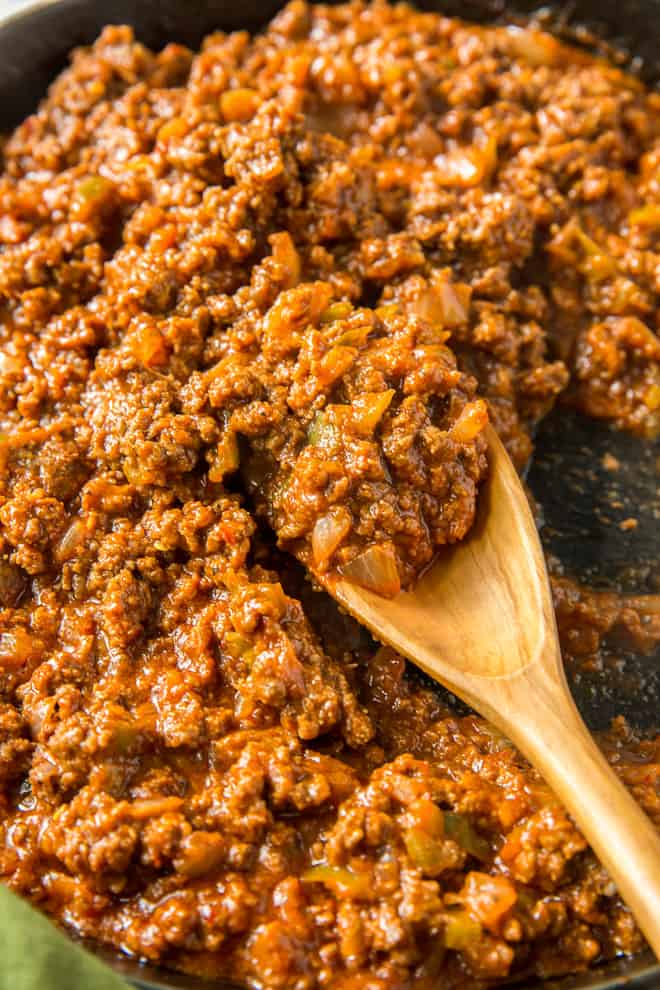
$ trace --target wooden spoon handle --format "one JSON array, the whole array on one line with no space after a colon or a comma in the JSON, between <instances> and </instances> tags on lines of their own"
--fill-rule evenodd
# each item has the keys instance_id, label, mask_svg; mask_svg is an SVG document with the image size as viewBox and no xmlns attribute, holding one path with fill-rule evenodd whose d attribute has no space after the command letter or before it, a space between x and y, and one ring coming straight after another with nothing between
<instances>
[{"instance_id":1,"label":"wooden spoon handle","mask_svg":"<svg viewBox=\"0 0 660 990\"><path fill-rule=\"evenodd\" d=\"M656 955L660 958L660 836L651 822L616 776L588 732L566 687L549 676L546 669L533 667L515 677L495 684L495 708L501 707L496 720L542 774L569 811L612 878Z\"/></svg>"}]
</instances>

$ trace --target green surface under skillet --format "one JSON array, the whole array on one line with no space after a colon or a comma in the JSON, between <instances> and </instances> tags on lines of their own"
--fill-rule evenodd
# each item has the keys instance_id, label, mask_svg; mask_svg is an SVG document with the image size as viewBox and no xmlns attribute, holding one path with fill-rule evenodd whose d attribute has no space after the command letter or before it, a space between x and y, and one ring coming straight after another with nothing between
<instances>
[{"instance_id":1,"label":"green surface under skillet","mask_svg":"<svg viewBox=\"0 0 660 990\"><path fill-rule=\"evenodd\" d=\"M43 916L0 884L0 990L130 990L129 986L107 967L60 932Z\"/></svg>"}]
</instances>

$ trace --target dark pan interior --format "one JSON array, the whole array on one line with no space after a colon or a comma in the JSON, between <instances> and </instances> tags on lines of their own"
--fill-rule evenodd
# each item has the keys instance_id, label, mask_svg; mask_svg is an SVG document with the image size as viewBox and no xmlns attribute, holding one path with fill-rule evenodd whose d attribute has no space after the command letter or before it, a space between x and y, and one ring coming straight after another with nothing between
<instances>
[{"instance_id":1,"label":"dark pan interior","mask_svg":"<svg viewBox=\"0 0 660 990\"><path fill-rule=\"evenodd\" d=\"M545 547L561 561L566 573L597 587L636 592L659 591L660 527L660 444L650 445L560 409L541 425L528 482L542 509ZM106 23L132 24L139 39L155 49L173 40L195 47L204 35L215 29L259 29L282 4L279 0L104 0L41 0L26 11L0 22L0 131L7 131L32 111L74 46L91 42ZM540 9L536 0L511 0L492 0L419 0L418 6L479 21L533 16L556 33L590 47L607 47L654 86L660 84L660 0L571 0L560 7ZM581 711L593 729L605 728L613 716L623 713L634 727L647 732L660 729L660 655L649 657L625 656L625 663L601 673L573 675L572 686ZM543 987L565 990L612 990L616 987L660 988L660 967L644 957L620 961L602 970ZM148 990L195 990L208 984L140 965L102 950L98 953L129 979ZM602 468L603 454L612 453L622 464L616 476ZM639 521L636 529L624 531L617 524L631 515Z\"/></svg>"}]
</instances>

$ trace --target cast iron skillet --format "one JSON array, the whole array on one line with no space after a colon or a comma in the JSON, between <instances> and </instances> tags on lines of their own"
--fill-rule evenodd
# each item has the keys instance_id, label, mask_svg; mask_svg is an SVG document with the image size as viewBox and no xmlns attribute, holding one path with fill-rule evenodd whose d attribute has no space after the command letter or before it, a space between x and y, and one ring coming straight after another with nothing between
<instances>
[{"instance_id":1,"label":"cast iron skillet","mask_svg":"<svg viewBox=\"0 0 660 990\"><path fill-rule=\"evenodd\" d=\"M660 444L648 445L560 409L542 424L528 481L543 511L543 535L547 549L559 558L567 573L594 586L636 592L659 591L660 520ZM0 132L7 132L33 110L74 46L90 43L105 24L132 24L139 40L156 49L173 40L195 47L210 30L259 29L284 4L279 0L55 0L28 1L23 12L0 20ZM479 21L535 16L558 34L588 46L610 45L630 67L653 85L660 84L660 0L567 0L562 7L540 9L541 0L416 0L419 7ZM642 658L628 655L622 668L618 664L598 675L573 674L571 686L585 718L594 729L605 728L615 714L624 714L635 728L646 731L660 730L660 656ZM660 987L660 967L649 955L617 961L599 970L558 982L535 984L536 990L611 990L625 987L644 990ZM230 983L212 984L139 963L97 946L87 946L143 990L231 990ZM602 468L602 456L612 452L623 465L615 476ZM636 530L622 531L616 523L633 514L639 520ZM518 984L521 990L532 990L531 984Z\"/></svg>"}]
</instances>

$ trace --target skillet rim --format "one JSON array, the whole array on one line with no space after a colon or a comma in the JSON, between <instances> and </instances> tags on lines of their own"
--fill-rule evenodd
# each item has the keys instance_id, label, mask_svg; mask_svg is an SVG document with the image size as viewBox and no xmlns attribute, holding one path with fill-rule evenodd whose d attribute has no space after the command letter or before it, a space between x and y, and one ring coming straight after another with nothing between
<instances>
[{"instance_id":1,"label":"skillet rim","mask_svg":"<svg viewBox=\"0 0 660 990\"><path fill-rule=\"evenodd\" d=\"M174 41L182 39L170 33L173 4L178 6L175 0L69 0L23 0L21 7L0 15L0 63L4 62L0 77L0 128L7 126L7 103L2 94L8 85L20 108L8 110L14 126L34 107L33 91L24 84L28 66L36 64L28 58L41 48L40 75L44 77L44 62L49 63L48 76L52 82L71 49L90 40L88 28L93 27L96 35L104 24L128 23L135 28L137 38L145 38L140 23L140 7L159 38ZM622 957L588 971L559 980L514 984L520 990L658 990L660 986L660 962L654 964L652 954L647 952L633 957ZM139 990L241 990L241 986L228 980L211 981L140 962L111 948L89 940L82 940L81 944ZM513 5L525 10L517 15L526 20L541 14L543 26L583 45L602 38L610 50L634 53L627 39L617 31L612 41L608 41L603 31L606 26L604 19L579 19L576 15L581 0L570 0L556 17L540 0L515 0ZM506 11L506 0L422 0L417 6L437 10L458 5L464 12L465 20L475 19L479 12L486 21L496 20L506 14L515 17L516 11ZM50 59L43 53L44 34L37 29L40 18L47 21L59 11L68 11L73 35L64 52L60 46ZM225 29L233 30L243 25L252 29L267 22L285 0L243 0L242 6L258 14L246 24L242 12ZM233 0L184 0L188 7L206 8L207 16L215 9L235 7ZM648 8L650 20L660 12L660 0L632 0ZM657 41L657 60L646 77L660 80L660 34ZM98 16L84 17L76 25L71 16L77 12L83 14L98 10ZM22 37L22 46L28 50L19 61L19 45L15 50L11 42ZM449 15L456 16L455 10L446 10ZM188 19L196 13L191 8Z\"/></svg>"}]
</instances>

